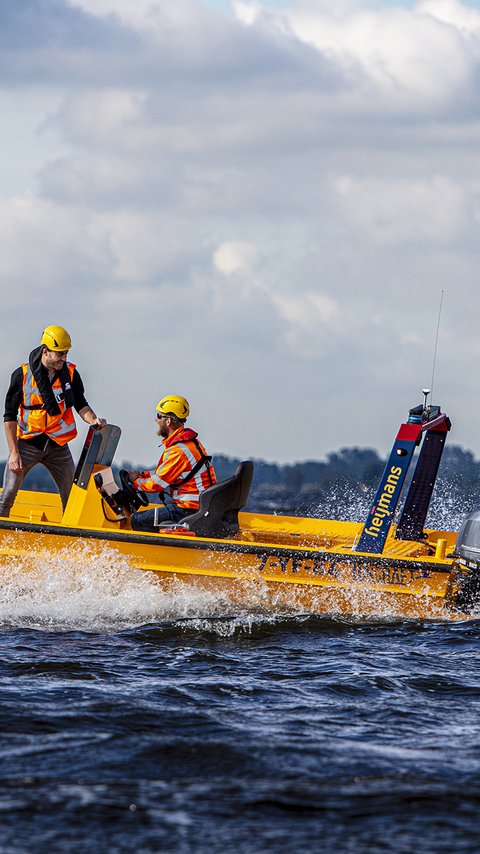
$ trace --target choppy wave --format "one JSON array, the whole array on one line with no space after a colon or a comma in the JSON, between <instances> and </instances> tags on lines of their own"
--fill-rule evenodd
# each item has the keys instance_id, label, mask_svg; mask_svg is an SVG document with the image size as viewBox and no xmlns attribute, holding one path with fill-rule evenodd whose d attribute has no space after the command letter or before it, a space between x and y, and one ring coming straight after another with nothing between
<instances>
[{"instance_id":1,"label":"choppy wave","mask_svg":"<svg viewBox=\"0 0 480 854\"><path fill-rule=\"evenodd\" d=\"M466 515L480 505L480 494L477 501L465 496L455 484L448 484L444 481L437 481L425 525L426 528L453 531L458 531ZM335 486L320 500L311 503L307 509L309 515L319 518L332 518L344 521L361 522L365 520L373 499L373 491L365 489L359 492L358 487L352 488L341 486ZM397 508L396 517L398 521L402 508L402 500Z\"/></svg>"},{"instance_id":2,"label":"choppy wave","mask_svg":"<svg viewBox=\"0 0 480 854\"><path fill-rule=\"evenodd\" d=\"M0 570L0 627L30 626L36 628L81 629L96 631L115 629L161 621L220 616L232 610L233 605L223 593L197 589L174 579L161 583L154 572L135 570L127 559L114 549L104 546L101 550L86 543L78 542L73 550L64 548L50 552L43 550L38 556L33 552L25 558L4 558Z\"/></svg>"},{"instance_id":3,"label":"choppy wave","mask_svg":"<svg viewBox=\"0 0 480 854\"><path fill-rule=\"evenodd\" d=\"M478 811L480 804L478 726L480 696L479 621L466 624L358 622L305 616L258 618L249 627L240 615L177 619L105 633L19 629L3 632L0 665L0 749L2 853L63 854L64 850L199 854L339 851L354 854L408 853L418 849L446 853L478 851Z\"/></svg>"},{"instance_id":4,"label":"choppy wave","mask_svg":"<svg viewBox=\"0 0 480 854\"><path fill-rule=\"evenodd\" d=\"M305 620L313 613L324 613L341 618L346 612L354 622L369 622L403 619L403 603L377 590L347 589L336 593L322 588L307 588L311 610L305 611L304 588L281 584L270 586L259 575L248 571L236 580L230 580L227 587L211 587L207 578L206 587L199 577L175 577L137 569L117 549L79 540L72 548L32 550L24 557L3 555L0 567L0 629L26 627L61 631L80 630L95 632L114 631L151 624L173 624L198 631L207 630L225 638L239 632L251 632L253 626L277 624L284 620ZM430 617L440 619L443 612L429 603ZM228 555L217 555L215 559L228 563ZM422 597L416 597L413 604L423 607Z\"/></svg>"}]
</instances>

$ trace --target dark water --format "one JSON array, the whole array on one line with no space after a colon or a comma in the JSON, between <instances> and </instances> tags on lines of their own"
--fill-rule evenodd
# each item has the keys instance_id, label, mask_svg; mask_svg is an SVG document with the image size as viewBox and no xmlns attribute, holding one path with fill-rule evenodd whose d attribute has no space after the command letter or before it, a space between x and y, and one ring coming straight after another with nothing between
<instances>
[{"instance_id":1,"label":"dark water","mask_svg":"<svg viewBox=\"0 0 480 854\"><path fill-rule=\"evenodd\" d=\"M457 623L354 620L242 610L224 596L201 593L178 583L163 591L153 575L134 571L110 550L94 557L87 548L9 564L1 569L0 606L1 652L0 677L0 854L56 852L241 852L476 852L480 850L480 621Z\"/></svg>"}]
</instances>

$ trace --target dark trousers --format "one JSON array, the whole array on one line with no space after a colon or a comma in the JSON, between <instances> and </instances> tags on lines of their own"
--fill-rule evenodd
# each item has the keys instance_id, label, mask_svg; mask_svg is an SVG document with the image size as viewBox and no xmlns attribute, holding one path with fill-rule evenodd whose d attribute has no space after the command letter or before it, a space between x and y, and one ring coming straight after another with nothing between
<instances>
[{"instance_id":1,"label":"dark trousers","mask_svg":"<svg viewBox=\"0 0 480 854\"><path fill-rule=\"evenodd\" d=\"M157 514L157 522L168 521L177 522L197 511L190 509L184 509L175 503L169 494L165 493L164 498L164 506L160 505L155 510L138 511L131 516L131 526L133 530L148 532L159 532L158 525L154 526L154 521L155 511Z\"/></svg>"},{"instance_id":2,"label":"dark trousers","mask_svg":"<svg viewBox=\"0 0 480 854\"><path fill-rule=\"evenodd\" d=\"M71 488L75 471L75 465L70 451L67 445L61 446L46 437L45 447L41 449L33 445L27 440L19 440L18 444L20 455L22 459L23 469L17 473L12 472L6 463L3 484L3 490L0 497L0 516L8 517L24 478L33 467L38 464L44 465L50 473L59 491L63 509L65 508Z\"/></svg>"}]
</instances>

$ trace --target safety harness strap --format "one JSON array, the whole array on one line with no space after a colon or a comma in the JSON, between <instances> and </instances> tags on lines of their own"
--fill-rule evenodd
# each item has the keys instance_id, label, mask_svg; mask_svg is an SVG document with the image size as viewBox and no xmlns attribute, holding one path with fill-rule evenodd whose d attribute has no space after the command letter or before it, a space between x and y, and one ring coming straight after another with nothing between
<instances>
[{"instance_id":1,"label":"safety harness strap","mask_svg":"<svg viewBox=\"0 0 480 854\"><path fill-rule=\"evenodd\" d=\"M196 475L204 465L207 470L210 482L210 485L213 485L213 481L210 469L212 457L213 456L204 454L197 439L190 439L195 445L201 454L200 458L190 472L189 472L183 477L170 484L170 488L177 488L181 487L196 476Z\"/></svg>"}]
</instances>

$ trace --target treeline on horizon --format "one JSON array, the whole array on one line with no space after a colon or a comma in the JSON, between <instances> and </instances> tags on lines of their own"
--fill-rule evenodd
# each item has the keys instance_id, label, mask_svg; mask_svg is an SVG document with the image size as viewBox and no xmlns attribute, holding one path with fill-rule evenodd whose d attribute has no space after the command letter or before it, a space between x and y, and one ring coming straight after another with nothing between
<instances>
[{"instance_id":1,"label":"treeline on horizon","mask_svg":"<svg viewBox=\"0 0 480 854\"><path fill-rule=\"evenodd\" d=\"M324 461L309 460L290 464L283 464L254 459L255 467L252 494L262 494L271 493L278 496L309 496L326 494L337 488L348 489L349 493L372 491L376 488L386 462L376 450L352 447L329 453ZM462 495L478 494L480 483L480 461L476 461L472 452L459 446L445 446L438 477L439 482L456 488ZM45 468L39 464L27 476L23 485L26 489L45 491L56 491L53 481ZM220 454L212 456L218 479L223 480L233 474L240 460ZM134 469L139 466L125 461L119 466L112 466L117 475L120 468ZM1 478L6 464L4 460L0 464L0 474ZM415 470L412 463L410 474Z\"/></svg>"}]
</instances>

